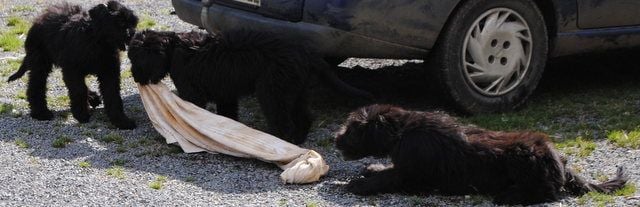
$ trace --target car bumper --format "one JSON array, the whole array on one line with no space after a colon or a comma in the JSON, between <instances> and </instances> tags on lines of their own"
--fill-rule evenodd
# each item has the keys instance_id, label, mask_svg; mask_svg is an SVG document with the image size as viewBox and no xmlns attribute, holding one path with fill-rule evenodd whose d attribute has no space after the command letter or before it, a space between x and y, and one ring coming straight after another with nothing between
<instances>
[{"instance_id":1,"label":"car bumper","mask_svg":"<svg viewBox=\"0 0 640 207\"><path fill-rule=\"evenodd\" d=\"M209 31L222 31L234 29L247 29L265 31L280 35L292 41L298 41L326 56L343 57L393 58L411 58L420 59L425 57L429 50L427 50L401 45L364 36L325 26L301 22L293 22L265 17L261 15L216 4L214 4L206 10L205 16L203 11L201 2L196 0L172 0L173 5L179 18L186 22L205 28ZM206 25L202 20L204 15Z\"/></svg>"}]
</instances>

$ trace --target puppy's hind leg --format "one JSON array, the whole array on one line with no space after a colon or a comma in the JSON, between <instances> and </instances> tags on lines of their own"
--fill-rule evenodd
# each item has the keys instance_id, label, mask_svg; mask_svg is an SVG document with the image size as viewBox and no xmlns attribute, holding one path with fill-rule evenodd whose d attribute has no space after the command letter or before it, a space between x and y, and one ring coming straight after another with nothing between
<instances>
[{"instance_id":1,"label":"puppy's hind leg","mask_svg":"<svg viewBox=\"0 0 640 207\"><path fill-rule=\"evenodd\" d=\"M278 88L271 85L263 84L259 84L256 88L256 94L262 110L270 130L270 133L276 136L295 144L300 144L296 142L301 139L294 139L295 126L294 121L291 115L293 106L294 97L285 93L278 93L272 90Z\"/></svg>"},{"instance_id":2,"label":"puppy's hind leg","mask_svg":"<svg viewBox=\"0 0 640 207\"><path fill-rule=\"evenodd\" d=\"M303 143L305 142L311 126L312 120L312 116L309 110L308 105L306 94L300 94L297 99L293 107L295 108L291 112L291 117L293 118L295 126L294 130L292 137L294 139L294 143Z\"/></svg>"},{"instance_id":3,"label":"puppy's hind leg","mask_svg":"<svg viewBox=\"0 0 640 207\"><path fill-rule=\"evenodd\" d=\"M38 120L51 120L54 116L52 112L48 109L46 99L47 79L52 69L52 62L37 50L28 50L21 67L28 67L30 72L29 73L28 87L26 92L31 112L30 111L30 116Z\"/></svg>"}]
</instances>

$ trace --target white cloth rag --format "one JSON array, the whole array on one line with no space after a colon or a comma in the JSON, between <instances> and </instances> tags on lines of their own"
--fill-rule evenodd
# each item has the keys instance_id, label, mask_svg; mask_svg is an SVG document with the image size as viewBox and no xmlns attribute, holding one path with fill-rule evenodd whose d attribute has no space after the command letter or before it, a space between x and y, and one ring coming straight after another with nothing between
<instances>
[{"instance_id":1,"label":"white cloth rag","mask_svg":"<svg viewBox=\"0 0 640 207\"><path fill-rule=\"evenodd\" d=\"M210 112L180 98L169 90L167 86L162 83L158 84L138 85L141 98L146 111L155 129L165 138L167 143L172 144L177 143L186 153L203 152L221 153L238 157L253 158L276 164L285 171L280 176L284 183L301 184L315 182L328 172L329 168L319 153L312 150L302 148L228 118Z\"/></svg>"}]
</instances>

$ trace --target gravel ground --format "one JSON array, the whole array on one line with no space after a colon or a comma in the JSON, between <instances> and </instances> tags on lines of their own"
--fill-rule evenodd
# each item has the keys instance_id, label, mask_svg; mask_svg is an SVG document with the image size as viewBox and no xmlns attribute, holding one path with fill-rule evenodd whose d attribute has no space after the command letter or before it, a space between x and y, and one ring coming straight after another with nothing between
<instances>
[{"instance_id":1,"label":"gravel ground","mask_svg":"<svg viewBox=\"0 0 640 207\"><path fill-rule=\"evenodd\" d=\"M0 85L0 102L13 104L15 108L12 113L3 115L0 119L0 167L0 206L100 206L104 205L197 206L375 206L469 206L473 205L492 206L491 202L478 196L443 196L387 194L369 197L355 196L343 191L343 185L356 175L365 164L386 161L369 159L345 162L340 159L331 142L332 132L336 130L348 111L362 104L331 93L321 87L314 88L312 108L317 117L308 141L303 147L314 149L322 154L331 167L329 174L318 183L306 185L283 185L279 179L280 170L274 165L257 161L204 153L194 154L184 154L177 147L166 145L163 138L153 129L142 107L135 84L131 78L124 78L122 85L122 93L127 114L137 121L139 128L129 131L117 130L108 124L101 106L96 110L90 123L80 125L70 116L67 104L61 101L67 92L62 83L60 73L56 70L50 78L48 95L56 103L50 108L57 114L54 121L35 121L28 117L27 102L15 95L27 88L24 81ZM617 165L625 165L629 171L631 180L638 183L640 151L617 148L601 140L594 154L585 158L570 158L571 162L584 168L581 174L592 181L599 171L611 176ZM196 28L182 22L175 16L169 15L172 10L170 1L128 0L124 3L140 14L149 16L157 22L157 28L167 28L177 31L188 31ZM0 25L6 25L7 16L17 15L30 20L47 5L58 1L30 0L2 0L0 6ZM416 68L420 61L406 61L350 59L343 66L360 66L373 69L389 66ZM264 123L254 98L247 98L242 101L241 120L249 125L264 129ZM613 206L639 206L640 202L638 198L616 197ZM1 64L6 64L6 60L23 56L23 51L13 52L0 52ZM570 197L546 206L575 206L578 199ZM63 148L52 148L53 141L61 137L66 137L73 140ZM87 1L71 0L87 7L102 2L93 0ZM106 136L123 138L122 143L103 141ZM164 181L158 190L152 188L151 183L159 179ZM35 8L15 11L16 6L26 4ZM29 146L21 149L16 143L25 141ZM130 68L126 59L122 66L123 70ZM95 79L90 79L92 89L96 89ZM413 102L410 98L403 101Z\"/></svg>"}]
</instances>

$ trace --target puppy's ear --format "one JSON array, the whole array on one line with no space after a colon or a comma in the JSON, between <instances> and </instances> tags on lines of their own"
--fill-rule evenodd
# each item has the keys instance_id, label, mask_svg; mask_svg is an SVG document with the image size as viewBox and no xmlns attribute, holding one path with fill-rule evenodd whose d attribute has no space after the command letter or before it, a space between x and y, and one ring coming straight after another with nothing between
<instances>
[{"instance_id":1,"label":"puppy's ear","mask_svg":"<svg viewBox=\"0 0 640 207\"><path fill-rule=\"evenodd\" d=\"M108 10L107 5L103 4L100 4L96 6L89 10L89 14L92 19L100 19L105 16L108 15Z\"/></svg>"}]
</instances>

